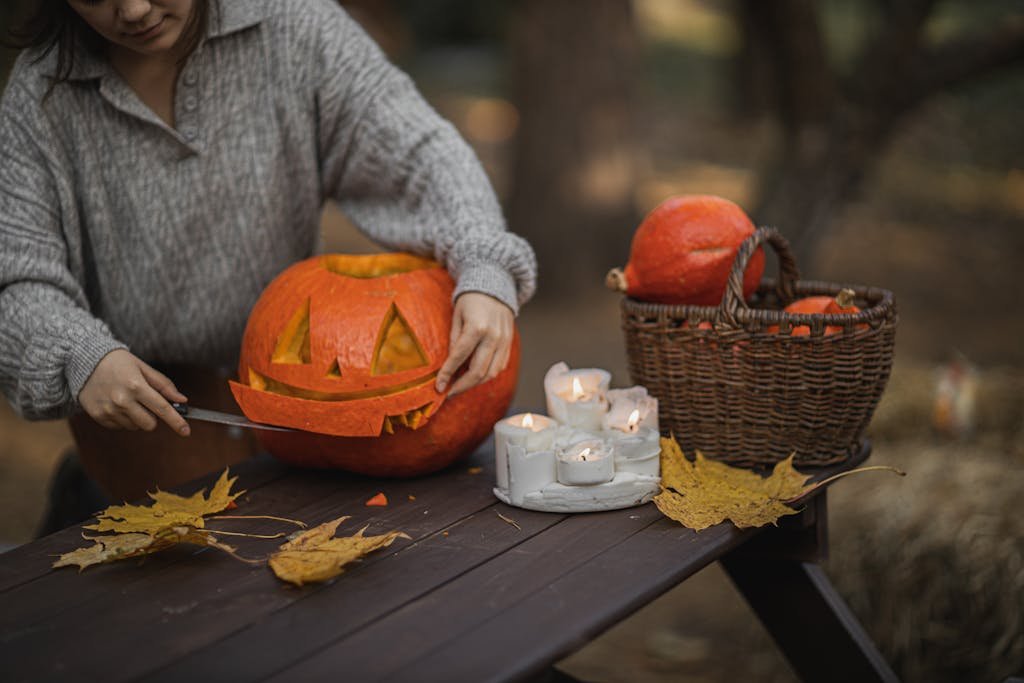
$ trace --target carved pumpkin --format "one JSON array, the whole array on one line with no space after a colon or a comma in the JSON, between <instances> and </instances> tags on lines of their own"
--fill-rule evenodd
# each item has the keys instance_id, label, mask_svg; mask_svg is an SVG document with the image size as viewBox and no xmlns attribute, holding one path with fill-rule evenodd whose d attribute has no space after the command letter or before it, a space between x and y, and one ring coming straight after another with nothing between
<instances>
[{"instance_id":1,"label":"carved pumpkin","mask_svg":"<svg viewBox=\"0 0 1024 683\"><path fill-rule=\"evenodd\" d=\"M434 389L437 373L447 356L454 284L447 272L436 262L407 254L328 255L311 258L285 270L264 291L250 315L243 339L238 381L230 384L241 410L251 420L305 430L294 433L260 431L260 439L273 455L298 465L338 468L378 476L412 476L440 469L468 454L483 440L506 411L514 393L518 366L518 336L507 369L494 379L448 400Z\"/></svg>"},{"instance_id":2,"label":"carved pumpkin","mask_svg":"<svg viewBox=\"0 0 1024 683\"><path fill-rule=\"evenodd\" d=\"M606 283L610 288L621 291L638 300L658 303L715 306L721 302L732 266L741 243L755 231L755 227L744 211L733 202L713 195L685 195L666 199L646 216L634 234L629 261L624 270L616 268L608 273ZM744 272L743 295L747 298L756 290L764 270L764 252L759 248L752 256Z\"/></svg>"}]
</instances>

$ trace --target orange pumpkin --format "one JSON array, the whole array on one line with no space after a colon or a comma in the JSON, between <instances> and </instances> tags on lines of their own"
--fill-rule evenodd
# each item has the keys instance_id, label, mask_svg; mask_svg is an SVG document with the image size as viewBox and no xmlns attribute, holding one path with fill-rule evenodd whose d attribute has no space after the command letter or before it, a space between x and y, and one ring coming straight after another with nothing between
<instances>
[{"instance_id":1,"label":"orange pumpkin","mask_svg":"<svg viewBox=\"0 0 1024 683\"><path fill-rule=\"evenodd\" d=\"M822 296L811 296L796 300L784 308L784 312L795 314L815 315L830 314L854 314L860 312L859 308L853 304L854 296L853 290L843 288L836 297ZM811 332L810 326L804 325L796 325L791 328L790 336L809 336ZM830 335L842 332L843 326L829 325L825 327L825 335ZM780 330L778 325L768 326L767 332L776 333ZM863 324L858 324L855 329L866 329L869 325Z\"/></svg>"},{"instance_id":2,"label":"orange pumpkin","mask_svg":"<svg viewBox=\"0 0 1024 683\"><path fill-rule=\"evenodd\" d=\"M454 283L439 263L407 254L329 255L315 257L291 266L270 283L251 312L243 339L238 381L230 384L242 412L251 420L303 430L295 433L260 431L260 440L273 455L297 465L338 468L378 476L413 476L440 469L468 454L483 440L506 411L514 393L518 367L518 337L507 369L494 379L448 400L434 389L437 374L447 355Z\"/></svg>"},{"instance_id":3,"label":"orange pumpkin","mask_svg":"<svg viewBox=\"0 0 1024 683\"><path fill-rule=\"evenodd\" d=\"M667 199L647 215L634 234L629 261L624 270L614 268L607 276L608 286L639 300L659 303L713 306L720 303L740 244L755 231L755 226L743 210L733 202L713 195L685 195ZM764 270L764 251L759 248L752 256L744 273L743 294L746 299L756 290Z\"/></svg>"}]
</instances>

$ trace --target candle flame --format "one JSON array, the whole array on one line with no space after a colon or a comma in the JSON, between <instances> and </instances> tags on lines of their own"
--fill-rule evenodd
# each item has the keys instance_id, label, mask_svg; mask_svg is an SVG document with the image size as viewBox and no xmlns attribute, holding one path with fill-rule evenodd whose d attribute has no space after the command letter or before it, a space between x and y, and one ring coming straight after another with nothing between
<instances>
[{"instance_id":1,"label":"candle flame","mask_svg":"<svg viewBox=\"0 0 1024 683\"><path fill-rule=\"evenodd\" d=\"M580 458L582 461L586 461L588 455L590 454L591 450L588 446L582 450L580 454Z\"/></svg>"},{"instance_id":2,"label":"candle flame","mask_svg":"<svg viewBox=\"0 0 1024 683\"><path fill-rule=\"evenodd\" d=\"M532 414L527 413L524 417L522 421L522 427L526 428L531 429L533 428L534 422Z\"/></svg>"},{"instance_id":3,"label":"candle flame","mask_svg":"<svg viewBox=\"0 0 1024 683\"><path fill-rule=\"evenodd\" d=\"M630 414L627 422L628 428L632 429L636 427L639 421L640 417L640 413L639 409L634 409Z\"/></svg>"},{"instance_id":4,"label":"candle flame","mask_svg":"<svg viewBox=\"0 0 1024 683\"><path fill-rule=\"evenodd\" d=\"M584 393L582 386L578 377L573 377L572 386L572 400L578 400Z\"/></svg>"}]
</instances>

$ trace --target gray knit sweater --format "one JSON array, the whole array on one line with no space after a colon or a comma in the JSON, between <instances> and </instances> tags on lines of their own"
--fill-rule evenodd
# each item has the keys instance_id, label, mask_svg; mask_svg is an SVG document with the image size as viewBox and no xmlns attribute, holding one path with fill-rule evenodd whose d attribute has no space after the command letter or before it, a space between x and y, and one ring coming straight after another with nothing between
<instances>
[{"instance_id":1,"label":"gray knit sweater","mask_svg":"<svg viewBox=\"0 0 1024 683\"><path fill-rule=\"evenodd\" d=\"M175 92L175 129L153 114L102 59L80 51L70 80L42 99L55 65L54 54L36 64L24 53L13 70L0 107L0 388L20 414L33 419L69 414L82 387L101 358L113 349L126 347L148 362L234 365L249 310L265 286L281 270L318 250L320 209L327 198L337 199L347 214L381 247L429 254L444 264L458 281L456 292L485 291L516 310L535 290L536 265L530 245L505 229L500 207L473 152L333 0L220 0L204 41L183 67Z\"/></svg>"}]
</instances>

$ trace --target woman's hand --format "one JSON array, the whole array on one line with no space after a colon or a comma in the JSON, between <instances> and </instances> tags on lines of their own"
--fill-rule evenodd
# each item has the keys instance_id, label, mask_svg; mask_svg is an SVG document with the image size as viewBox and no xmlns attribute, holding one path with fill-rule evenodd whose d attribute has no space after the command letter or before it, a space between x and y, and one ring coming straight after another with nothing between
<instances>
[{"instance_id":1,"label":"woman's hand","mask_svg":"<svg viewBox=\"0 0 1024 683\"><path fill-rule=\"evenodd\" d=\"M449 395L454 395L495 377L506 367L510 354L514 330L514 314L508 306L491 296L477 292L468 292L459 296L455 302L448 357L438 373L436 387L438 391L443 392L454 374L472 354L467 371L454 382Z\"/></svg>"},{"instance_id":2,"label":"woman's hand","mask_svg":"<svg viewBox=\"0 0 1024 683\"><path fill-rule=\"evenodd\" d=\"M178 391L171 380L126 350L119 349L109 353L100 361L80 392L78 401L87 414L99 424L110 429L142 430L151 431L157 427L157 418L164 421L176 432L187 437L190 432L188 424L180 414L170 405L169 401L184 402L188 399Z\"/></svg>"}]
</instances>

